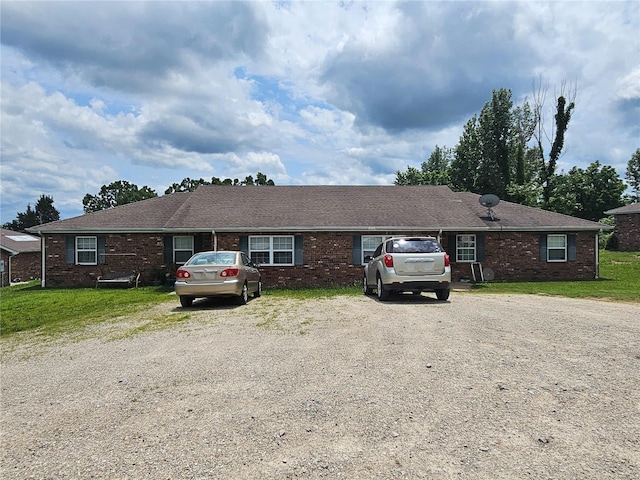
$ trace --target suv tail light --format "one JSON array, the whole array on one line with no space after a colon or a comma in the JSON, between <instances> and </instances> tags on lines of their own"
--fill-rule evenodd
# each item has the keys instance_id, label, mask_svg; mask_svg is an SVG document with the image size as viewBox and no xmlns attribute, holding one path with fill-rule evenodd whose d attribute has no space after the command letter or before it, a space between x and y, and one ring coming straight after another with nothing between
<instances>
[{"instance_id":1,"label":"suv tail light","mask_svg":"<svg viewBox=\"0 0 640 480\"><path fill-rule=\"evenodd\" d=\"M184 269L179 268L176 273L176 277L179 278L190 278L191 275L190 274L187 270L182 270Z\"/></svg>"},{"instance_id":2,"label":"suv tail light","mask_svg":"<svg viewBox=\"0 0 640 480\"><path fill-rule=\"evenodd\" d=\"M450 265L450 258L449 254L445 253L444 262L445 267L451 266Z\"/></svg>"},{"instance_id":3,"label":"suv tail light","mask_svg":"<svg viewBox=\"0 0 640 480\"><path fill-rule=\"evenodd\" d=\"M234 277L238 275L239 273L239 269L237 268L230 268L223 270L220 274L220 276L225 278L228 277Z\"/></svg>"},{"instance_id":4,"label":"suv tail light","mask_svg":"<svg viewBox=\"0 0 640 480\"><path fill-rule=\"evenodd\" d=\"M393 257L392 255L388 254L387 253L384 257L384 263L386 267L391 268L394 266Z\"/></svg>"}]
</instances>

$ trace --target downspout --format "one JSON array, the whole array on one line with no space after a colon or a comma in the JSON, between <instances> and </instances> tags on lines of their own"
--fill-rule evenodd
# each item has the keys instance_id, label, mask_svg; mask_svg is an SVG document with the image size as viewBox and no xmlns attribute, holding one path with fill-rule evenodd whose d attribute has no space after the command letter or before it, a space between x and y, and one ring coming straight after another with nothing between
<instances>
[{"instance_id":1,"label":"downspout","mask_svg":"<svg viewBox=\"0 0 640 480\"><path fill-rule=\"evenodd\" d=\"M596 232L595 237L595 279L599 279L599 232Z\"/></svg>"},{"instance_id":2,"label":"downspout","mask_svg":"<svg viewBox=\"0 0 640 480\"><path fill-rule=\"evenodd\" d=\"M42 258L41 269L41 287L44 288L46 287L46 264L45 241L45 237L43 236L42 235L40 230L38 230L38 234L41 238L41 249L42 253L41 258Z\"/></svg>"},{"instance_id":3,"label":"downspout","mask_svg":"<svg viewBox=\"0 0 640 480\"><path fill-rule=\"evenodd\" d=\"M216 230L212 230L212 232L214 240L214 251L217 251L217 246L218 242L217 235L215 231Z\"/></svg>"},{"instance_id":4,"label":"downspout","mask_svg":"<svg viewBox=\"0 0 640 480\"><path fill-rule=\"evenodd\" d=\"M442 229L440 229L438 235L437 239L438 243L441 243Z\"/></svg>"},{"instance_id":5,"label":"downspout","mask_svg":"<svg viewBox=\"0 0 640 480\"><path fill-rule=\"evenodd\" d=\"M15 255L9 255L8 260L8 281L7 286L11 286L12 276L12 257L18 254L13 254ZM3 287L5 286L3 285L2 285Z\"/></svg>"}]
</instances>

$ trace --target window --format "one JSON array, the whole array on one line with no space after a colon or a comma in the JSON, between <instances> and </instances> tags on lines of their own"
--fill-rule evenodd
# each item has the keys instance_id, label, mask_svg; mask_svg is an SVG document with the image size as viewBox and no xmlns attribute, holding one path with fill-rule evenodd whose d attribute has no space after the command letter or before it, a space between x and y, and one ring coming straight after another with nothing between
<instances>
[{"instance_id":1,"label":"window","mask_svg":"<svg viewBox=\"0 0 640 480\"><path fill-rule=\"evenodd\" d=\"M174 263L179 264L184 264L194 253L194 240L193 236L173 236L173 251Z\"/></svg>"},{"instance_id":2,"label":"window","mask_svg":"<svg viewBox=\"0 0 640 480\"><path fill-rule=\"evenodd\" d=\"M93 236L88 237L82 236L78 236L76 239L76 264L81 265L97 265L97 237Z\"/></svg>"},{"instance_id":3,"label":"window","mask_svg":"<svg viewBox=\"0 0 640 480\"><path fill-rule=\"evenodd\" d=\"M551 234L547 236L547 260L550 262L563 262L567 261L567 236L563 234Z\"/></svg>"},{"instance_id":4,"label":"window","mask_svg":"<svg viewBox=\"0 0 640 480\"><path fill-rule=\"evenodd\" d=\"M251 236L249 239L249 256L253 262L263 265L294 265L294 236Z\"/></svg>"},{"instance_id":5,"label":"window","mask_svg":"<svg viewBox=\"0 0 640 480\"><path fill-rule=\"evenodd\" d=\"M456 258L458 262L476 262L476 235L456 235Z\"/></svg>"},{"instance_id":6,"label":"window","mask_svg":"<svg viewBox=\"0 0 640 480\"><path fill-rule=\"evenodd\" d=\"M375 250L387 237L381 236L361 236L362 246L361 250L362 254L362 264L366 264L370 257L374 256Z\"/></svg>"}]
</instances>

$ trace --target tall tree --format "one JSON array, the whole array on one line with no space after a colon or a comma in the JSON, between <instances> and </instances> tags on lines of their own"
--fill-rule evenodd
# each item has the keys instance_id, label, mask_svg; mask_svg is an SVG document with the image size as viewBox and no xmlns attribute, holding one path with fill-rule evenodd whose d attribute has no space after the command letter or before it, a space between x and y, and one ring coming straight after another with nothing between
<instances>
[{"instance_id":1,"label":"tall tree","mask_svg":"<svg viewBox=\"0 0 640 480\"><path fill-rule=\"evenodd\" d=\"M53 197L42 194L36 203L35 209L34 211L29 203L25 212L18 212L15 220L5 223L2 227L10 230L23 232L28 228L42 224L58 220L60 217L59 212L53 205Z\"/></svg>"},{"instance_id":2,"label":"tall tree","mask_svg":"<svg viewBox=\"0 0 640 480\"><path fill-rule=\"evenodd\" d=\"M501 89L493 92L492 100L483 107L479 119L479 135L481 143L482 155L479 161L477 186L478 193L493 193L502 198L506 197L507 187L511 181L511 159L509 154L512 124L511 110L513 105L511 98L511 91L507 89Z\"/></svg>"},{"instance_id":3,"label":"tall tree","mask_svg":"<svg viewBox=\"0 0 640 480\"><path fill-rule=\"evenodd\" d=\"M212 177L211 181L207 181L202 178L195 180L188 177L184 178L180 183L175 183L165 190L165 194L169 194L179 192L192 192L196 190L196 188L202 185L238 186L244 185L267 186L274 186L275 184L273 180L269 179L265 174L258 172L255 179L249 174L244 180L225 178L227 179L221 179L217 177Z\"/></svg>"},{"instance_id":4,"label":"tall tree","mask_svg":"<svg viewBox=\"0 0 640 480\"><path fill-rule=\"evenodd\" d=\"M550 133L545 129L544 114L548 86L542 86L541 82L534 83L534 109L537 126L534 135L542 164L540 175L542 185L542 207L548 209L553 186L553 178L556 173L557 163L564 146L565 136L572 113L575 107L576 88L571 89L565 96L566 84L562 83L561 92L557 99L554 118L554 127ZM552 143L548 159L545 156L543 142Z\"/></svg>"},{"instance_id":5,"label":"tall tree","mask_svg":"<svg viewBox=\"0 0 640 480\"><path fill-rule=\"evenodd\" d=\"M147 199L157 197L157 193L148 186L144 186L140 188L136 185L126 181L119 180L108 185L103 185L97 195L86 194L83 200L84 211L87 213L98 211Z\"/></svg>"},{"instance_id":6,"label":"tall tree","mask_svg":"<svg viewBox=\"0 0 640 480\"><path fill-rule=\"evenodd\" d=\"M632 156L630 160L628 161L625 178L632 190L632 202L640 202L640 148L638 148Z\"/></svg>"},{"instance_id":7,"label":"tall tree","mask_svg":"<svg viewBox=\"0 0 640 480\"><path fill-rule=\"evenodd\" d=\"M168 194L180 192L193 192L198 186L203 185L208 185L212 183L207 181L202 178L196 180L186 177L179 183L173 183L170 187L166 189L164 193Z\"/></svg>"},{"instance_id":8,"label":"tall tree","mask_svg":"<svg viewBox=\"0 0 640 480\"><path fill-rule=\"evenodd\" d=\"M437 144L427 161L421 164L421 170L409 166L406 172L396 171L395 185L448 185L450 182L449 172L453 154L452 149L445 147L439 147Z\"/></svg>"},{"instance_id":9,"label":"tall tree","mask_svg":"<svg viewBox=\"0 0 640 480\"><path fill-rule=\"evenodd\" d=\"M556 175L552 180L552 194L549 200L549 207L554 211L594 221L598 221L606 216L603 212L623 205L622 196L625 189L624 183L613 167L605 165L601 165L599 161L595 161L584 170L574 166L566 175Z\"/></svg>"},{"instance_id":10,"label":"tall tree","mask_svg":"<svg viewBox=\"0 0 640 480\"><path fill-rule=\"evenodd\" d=\"M59 212L53 205L54 200L52 196L41 195L41 196L36 203L35 207L35 211L38 217L39 223L42 224L51 222L59 220L60 216Z\"/></svg>"},{"instance_id":11,"label":"tall tree","mask_svg":"<svg viewBox=\"0 0 640 480\"><path fill-rule=\"evenodd\" d=\"M452 161L450 176L451 178L451 185L454 190L476 192L478 191L476 185L478 174L477 167L481 157L482 153L478 131L478 118L475 114L465 125L458 144L454 150L454 157Z\"/></svg>"}]
</instances>

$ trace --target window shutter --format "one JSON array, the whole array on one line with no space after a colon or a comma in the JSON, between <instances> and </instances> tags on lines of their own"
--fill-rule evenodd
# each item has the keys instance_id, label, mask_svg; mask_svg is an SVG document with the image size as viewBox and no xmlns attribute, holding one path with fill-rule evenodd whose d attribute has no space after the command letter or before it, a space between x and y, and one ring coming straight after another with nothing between
<instances>
[{"instance_id":1,"label":"window shutter","mask_svg":"<svg viewBox=\"0 0 640 480\"><path fill-rule=\"evenodd\" d=\"M164 236L163 241L163 263L168 264L173 263L173 236Z\"/></svg>"},{"instance_id":2,"label":"window shutter","mask_svg":"<svg viewBox=\"0 0 640 480\"><path fill-rule=\"evenodd\" d=\"M249 255L249 247L248 236L240 236L239 239L239 247L240 251L244 252L248 257Z\"/></svg>"},{"instance_id":3,"label":"window shutter","mask_svg":"<svg viewBox=\"0 0 640 480\"><path fill-rule=\"evenodd\" d=\"M547 236L546 234L542 234L541 236L540 234L540 261L547 261Z\"/></svg>"},{"instance_id":4,"label":"window shutter","mask_svg":"<svg viewBox=\"0 0 640 480\"><path fill-rule=\"evenodd\" d=\"M360 235L353 235L353 244L352 248L353 264L356 265L361 265L362 261L362 241Z\"/></svg>"},{"instance_id":5,"label":"window shutter","mask_svg":"<svg viewBox=\"0 0 640 480\"><path fill-rule=\"evenodd\" d=\"M66 263L69 264L74 264L75 262L75 237L73 236L67 236L66 239Z\"/></svg>"},{"instance_id":6,"label":"window shutter","mask_svg":"<svg viewBox=\"0 0 640 480\"><path fill-rule=\"evenodd\" d=\"M202 234L198 234L194 236L194 253L200 252L203 251L203 241Z\"/></svg>"},{"instance_id":7,"label":"window shutter","mask_svg":"<svg viewBox=\"0 0 640 480\"><path fill-rule=\"evenodd\" d=\"M457 256L456 243L456 236L455 234L451 234L447 236L447 248L446 250L450 257L450 262L455 264Z\"/></svg>"},{"instance_id":8,"label":"window shutter","mask_svg":"<svg viewBox=\"0 0 640 480\"><path fill-rule=\"evenodd\" d=\"M476 261L481 262L485 261L485 235L483 234L476 234Z\"/></svg>"},{"instance_id":9,"label":"window shutter","mask_svg":"<svg viewBox=\"0 0 640 480\"><path fill-rule=\"evenodd\" d=\"M568 260L571 261L575 261L576 259L577 248L576 245L576 235L567 235L568 251Z\"/></svg>"},{"instance_id":10,"label":"window shutter","mask_svg":"<svg viewBox=\"0 0 640 480\"><path fill-rule=\"evenodd\" d=\"M97 244L98 264L106 264L106 237L104 236L98 236L97 239Z\"/></svg>"},{"instance_id":11,"label":"window shutter","mask_svg":"<svg viewBox=\"0 0 640 480\"><path fill-rule=\"evenodd\" d=\"M294 252L294 265L303 265L303 236L297 234L294 238L295 251Z\"/></svg>"}]
</instances>

